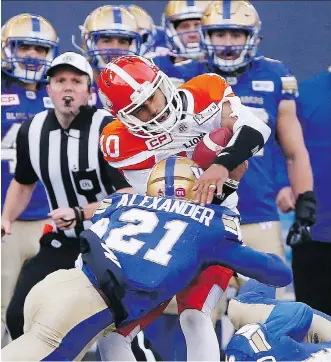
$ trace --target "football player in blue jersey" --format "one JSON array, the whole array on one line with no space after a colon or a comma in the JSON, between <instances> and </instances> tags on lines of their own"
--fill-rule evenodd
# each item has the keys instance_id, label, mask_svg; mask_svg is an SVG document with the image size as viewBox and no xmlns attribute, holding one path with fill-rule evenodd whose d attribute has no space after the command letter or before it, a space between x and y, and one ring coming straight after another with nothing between
<instances>
[{"instance_id":1,"label":"football player in blue jersey","mask_svg":"<svg viewBox=\"0 0 331 362\"><path fill-rule=\"evenodd\" d=\"M155 39L157 31L152 18L145 10L136 5L124 6L104 5L93 10L87 17L83 25L80 26L81 34L81 47L76 44L74 37L72 41L74 46L86 56L94 70L94 81L92 89L92 98L88 104L95 105L99 108L103 108L102 104L99 98L96 82L101 70L110 62L113 57L130 54L144 55L145 54L154 51Z\"/></svg>"},{"instance_id":2,"label":"football player in blue jersey","mask_svg":"<svg viewBox=\"0 0 331 362\"><path fill-rule=\"evenodd\" d=\"M299 85L300 95L297 103L298 107L298 117L302 125L304 137L310 157L314 176L314 189L317 201L317 212L316 223L311 229L304 227L297 220L292 226L286 241L292 248L292 264L296 299L331 316L331 222L331 187L331 168L323 166L331 164L331 75L331 65L328 70L315 75L304 81ZM286 211L286 205L283 210Z\"/></svg>"},{"instance_id":3,"label":"football player in blue jersey","mask_svg":"<svg viewBox=\"0 0 331 362\"><path fill-rule=\"evenodd\" d=\"M311 308L307 304L290 301L275 301L276 288L262 284L254 280L250 280L241 288L239 296L230 301L228 310L229 316L237 331L228 345L226 352L227 361L275 361L301 361L305 360L327 361L331 360L331 317Z\"/></svg>"},{"instance_id":4,"label":"football player in blue jersey","mask_svg":"<svg viewBox=\"0 0 331 362\"><path fill-rule=\"evenodd\" d=\"M48 96L44 82L44 76L57 53L58 45L58 38L52 25L43 17L26 13L14 16L3 25L1 33L2 42L1 63L1 129L2 133L1 156L2 206L5 199L7 190L14 174L16 163L16 137L21 124L46 108L52 108L52 102ZM38 183L26 210L13 225L10 236L6 236L3 240L1 256L2 265L1 269L2 295L1 299L2 337L4 330L4 320L9 301L12 295L21 267L26 259L32 257L38 252L41 233L49 210L46 194L42 185ZM24 237L24 244L21 242Z\"/></svg>"},{"instance_id":5,"label":"football player in blue jersey","mask_svg":"<svg viewBox=\"0 0 331 362\"><path fill-rule=\"evenodd\" d=\"M259 252L243 245L240 236L238 215L227 208L216 205L202 206L193 202L195 195L192 188L202 171L193 161L179 157L172 157L159 163L152 169L148 182L148 196L133 194L115 194L103 200L95 212L92 227L81 234L81 257L79 262L81 269L61 270L51 274L33 288L27 298L25 306L25 334L2 350L2 358L7 361L20 360L80 360L91 343L99 336L115 329L111 353L111 360L134 360L130 346L131 339L143 328L160 315L170 299L187 287L201 271L211 265L223 265L247 276L275 286L284 286L291 282L291 271L277 255ZM215 351L210 351L211 357Z\"/></svg>"},{"instance_id":6,"label":"football player in blue jersey","mask_svg":"<svg viewBox=\"0 0 331 362\"><path fill-rule=\"evenodd\" d=\"M301 127L296 115L297 82L295 78L286 67L279 61L262 56L257 56L257 50L260 39L261 22L258 14L254 7L247 1L235 1L226 0L212 2L205 11L201 21L204 46L207 53L207 63L192 62L180 67L180 71L184 78L189 79L199 74L213 72L223 76L244 104L257 116L271 127L273 138L258 152L250 160L250 166L241 183L239 191L239 206L243 235L246 243L258 250L272 252L285 258L281 235L281 230L275 199L284 197L283 193L277 196L280 186L276 179L276 159L275 155L278 151L277 140L287 161L287 169L291 185L294 191L294 197L289 207L296 210L296 218L301 221L303 225L313 225L315 221L315 197L313 191L313 177L308 153L304 143ZM281 193L289 191L283 189Z\"/></svg>"},{"instance_id":7,"label":"football player in blue jersey","mask_svg":"<svg viewBox=\"0 0 331 362\"><path fill-rule=\"evenodd\" d=\"M177 68L181 64L189 59L200 60L204 59L204 54L201 48L199 32L203 11L210 1L202 1L190 0L186 1L170 0L165 9L162 22L165 30L167 51L159 49L156 53L148 55L161 70L171 78L173 82L177 85L184 83L183 78Z\"/></svg>"}]
</instances>

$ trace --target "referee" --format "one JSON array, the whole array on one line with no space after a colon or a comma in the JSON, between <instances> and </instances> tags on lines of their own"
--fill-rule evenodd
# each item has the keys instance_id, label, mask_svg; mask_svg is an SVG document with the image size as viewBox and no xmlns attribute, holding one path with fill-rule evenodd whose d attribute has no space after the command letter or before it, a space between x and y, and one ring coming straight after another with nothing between
<instances>
[{"instance_id":1,"label":"referee","mask_svg":"<svg viewBox=\"0 0 331 362\"><path fill-rule=\"evenodd\" d=\"M47 90L55 108L35 114L33 119L22 124L17 137L17 164L14 177L8 189L2 216L2 234L10 234L12 224L27 207L37 180L41 180L47 192L50 210L49 216L53 222L53 230L43 235L40 240L41 247L39 253L25 264L19 277L14 294L7 311L7 325L13 340L23 334L23 308L25 299L31 288L49 274L59 269L68 269L73 267L80 250L78 235L91 225L90 220L94 210L101 199L117 190L130 187L122 175L105 162L98 146L99 136L104 126L112 120L103 111L88 107L87 103L90 97L93 72L91 67L83 56L72 52L67 52L55 58L48 72L49 80Z\"/></svg>"}]
</instances>

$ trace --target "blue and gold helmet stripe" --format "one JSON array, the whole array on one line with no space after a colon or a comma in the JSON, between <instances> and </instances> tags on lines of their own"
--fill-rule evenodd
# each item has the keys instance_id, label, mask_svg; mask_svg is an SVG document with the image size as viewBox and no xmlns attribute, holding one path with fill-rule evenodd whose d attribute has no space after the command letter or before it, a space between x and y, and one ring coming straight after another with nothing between
<instances>
[{"instance_id":1,"label":"blue and gold helmet stripe","mask_svg":"<svg viewBox=\"0 0 331 362\"><path fill-rule=\"evenodd\" d=\"M113 10L114 22L118 24L122 24L122 17L120 8L114 8Z\"/></svg>"},{"instance_id":2,"label":"blue and gold helmet stripe","mask_svg":"<svg viewBox=\"0 0 331 362\"><path fill-rule=\"evenodd\" d=\"M231 10L230 12L231 6L231 0L224 0L223 3L223 19L230 19L231 17Z\"/></svg>"},{"instance_id":3,"label":"blue and gold helmet stripe","mask_svg":"<svg viewBox=\"0 0 331 362\"><path fill-rule=\"evenodd\" d=\"M39 18L35 16L31 16L32 26L32 31L35 32L40 32L40 22Z\"/></svg>"},{"instance_id":4,"label":"blue and gold helmet stripe","mask_svg":"<svg viewBox=\"0 0 331 362\"><path fill-rule=\"evenodd\" d=\"M175 171L176 157L170 157L166 160L165 169L165 196L168 196L173 197L174 195L174 177Z\"/></svg>"}]
</instances>

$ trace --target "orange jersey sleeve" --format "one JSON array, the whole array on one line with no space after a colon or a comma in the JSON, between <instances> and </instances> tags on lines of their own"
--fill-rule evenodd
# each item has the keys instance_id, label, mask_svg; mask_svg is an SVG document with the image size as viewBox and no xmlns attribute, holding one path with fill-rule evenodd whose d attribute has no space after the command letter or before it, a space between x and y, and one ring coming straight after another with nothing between
<instances>
[{"instance_id":1,"label":"orange jersey sleeve","mask_svg":"<svg viewBox=\"0 0 331 362\"><path fill-rule=\"evenodd\" d=\"M100 137L100 148L106 161L113 167L123 170L137 170L154 167L155 162L154 153L148 150L144 139L131 134L125 126L119 120L115 120L110 123L104 128Z\"/></svg>"},{"instance_id":2,"label":"orange jersey sleeve","mask_svg":"<svg viewBox=\"0 0 331 362\"><path fill-rule=\"evenodd\" d=\"M208 106L213 102L217 104L221 102L225 97L231 97L235 96L230 85L228 85L224 78L216 74L212 73L205 73L207 74L200 75L193 78L178 88L185 89L191 92L196 100L195 105L194 111L197 113Z\"/></svg>"}]
</instances>

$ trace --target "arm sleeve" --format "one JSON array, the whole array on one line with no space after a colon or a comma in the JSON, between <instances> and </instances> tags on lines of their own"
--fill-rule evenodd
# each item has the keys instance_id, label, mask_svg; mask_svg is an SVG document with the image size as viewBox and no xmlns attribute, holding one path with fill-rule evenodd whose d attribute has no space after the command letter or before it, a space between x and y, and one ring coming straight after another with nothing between
<instances>
[{"instance_id":1,"label":"arm sleeve","mask_svg":"<svg viewBox=\"0 0 331 362\"><path fill-rule=\"evenodd\" d=\"M28 134L29 126L30 122L24 122L21 127L18 133L16 141L17 157L17 162L14 176L15 180L21 184L28 185L32 184L38 181L38 177L35 172L32 166L31 162L29 149Z\"/></svg>"},{"instance_id":2,"label":"arm sleeve","mask_svg":"<svg viewBox=\"0 0 331 362\"><path fill-rule=\"evenodd\" d=\"M292 273L290 268L285 264L281 258L273 254L259 252L230 239L223 239L219 246L212 250L212 260L216 259L218 263L246 276L257 280L263 283L279 287L283 287L289 284L292 280Z\"/></svg>"}]
</instances>

